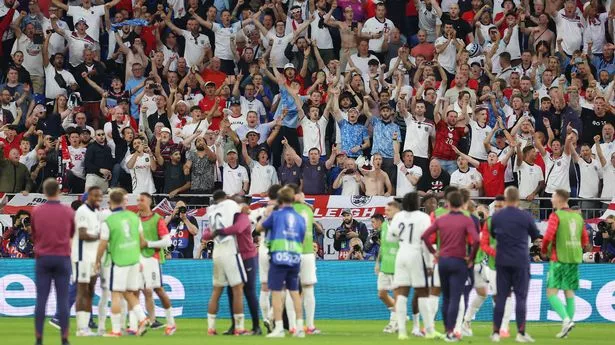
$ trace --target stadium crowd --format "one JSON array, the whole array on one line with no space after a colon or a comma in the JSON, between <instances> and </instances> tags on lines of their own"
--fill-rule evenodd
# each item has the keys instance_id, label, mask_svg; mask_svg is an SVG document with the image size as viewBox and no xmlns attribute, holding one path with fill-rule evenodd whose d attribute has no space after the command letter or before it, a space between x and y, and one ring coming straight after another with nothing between
<instances>
[{"instance_id":1,"label":"stadium crowd","mask_svg":"<svg viewBox=\"0 0 615 345\"><path fill-rule=\"evenodd\" d=\"M549 201L535 199L563 188L577 198L613 198L615 178L614 51L615 6L608 1L537 0L453 1L304 0L202 1L192 0L32 1L1 0L0 5L0 31L2 35L0 139L0 193L40 192L45 178L60 177L64 192L83 193L89 186L122 187L131 192L168 194L171 199L203 204L202 196L220 188L230 195L261 195L273 184L297 183L305 194L402 196L416 190L423 197L440 199L448 185L470 189L472 197L501 195L506 185L518 185L524 209L550 208ZM602 207L595 200L580 201L582 210ZM366 230L360 240L369 242Z\"/></svg>"}]
</instances>

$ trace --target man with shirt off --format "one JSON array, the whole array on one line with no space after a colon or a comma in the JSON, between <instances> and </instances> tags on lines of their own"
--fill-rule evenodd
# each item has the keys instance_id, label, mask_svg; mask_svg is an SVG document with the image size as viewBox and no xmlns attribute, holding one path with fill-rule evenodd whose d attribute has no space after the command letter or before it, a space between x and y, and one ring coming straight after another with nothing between
<instances>
[{"instance_id":1,"label":"man with shirt off","mask_svg":"<svg viewBox=\"0 0 615 345\"><path fill-rule=\"evenodd\" d=\"M547 279L547 297L552 308L563 320L562 329L555 337L564 339L574 327L575 299L575 292L579 287L579 265L583 260L583 248L591 249L588 234L585 230L585 222L580 214L570 209L568 205L569 193L559 188L550 198L555 211L550 215L546 232L543 241L541 250L543 254L549 254L550 264ZM566 299L565 308L558 296L558 290L564 290Z\"/></svg>"},{"instance_id":2,"label":"man with shirt off","mask_svg":"<svg viewBox=\"0 0 615 345\"><path fill-rule=\"evenodd\" d=\"M445 339L448 343L458 341L454 334L455 324L459 310L460 300L463 294L465 283L468 277L468 267L472 267L479 245L479 236L474 221L462 213L463 198L460 192L456 191L448 194L449 213L437 219L424 233L421 237L427 246L427 248L438 260L441 289L443 296L443 304L442 309L443 319L447 334ZM433 246L435 238L431 235L436 235L439 241L439 252L435 250ZM467 245L471 245L471 251L468 257Z\"/></svg>"},{"instance_id":3,"label":"man with shirt off","mask_svg":"<svg viewBox=\"0 0 615 345\"><path fill-rule=\"evenodd\" d=\"M516 342L531 343L535 340L525 332L525 325L527 308L526 304L530 278L528 254L529 250L527 237L531 236L532 242L539 234L535 221L529 212L519 209L519 191L515 186L506 187L505 194L506 207L494 214L491 223L492 235L496 240L496 278L497 294L495 301L493 333L490 339L494 342L500 342L500 330L504 312L506 300L512 288L516 299L516 307L515 314L518 332Z\"/></svg>"}]
</instances>

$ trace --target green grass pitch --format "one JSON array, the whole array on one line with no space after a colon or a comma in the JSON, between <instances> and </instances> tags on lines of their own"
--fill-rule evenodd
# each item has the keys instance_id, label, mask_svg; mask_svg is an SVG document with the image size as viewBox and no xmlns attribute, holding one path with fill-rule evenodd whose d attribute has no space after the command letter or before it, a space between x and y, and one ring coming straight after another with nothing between
<instances>
[{"instance_id":1,"label":"green grass pitch","mask_svg":"<svg viewBox=\"0 0 615 345\"><path fill-rule=\"evenodd\" d=\"M72 345L104 345L108 344L119 345L128 344L157 345L235 344L242 345L262 345L275 343L284 344L350 345L363 344L377 345L400 344L427 344L436 342L444 345L444 341L432 340L411 337L408 341L399 341L396 334L383 334L382 329L388 321L365 321L317 320L317 325L323 332L319 335L308 336L304 339L295 339L289 336L283 339L268 339L264 337L247 336L239 337L218 335L213 337L206 335L206 319L177 319L178 330L176 334L170 337L164 336L163 329L149 330L143 337L127 336L119 338L106 338L100 337L78 338L71 335L70 340ZM560 323L528 323L527 332L534 337L537 344L578 344L582 345L615 344L615 327L608 323L578 323L567 339L556 339L555 335L560 329ZM34 344L34 326L32 318L0 318L0 344L13 345ZM460 343L473 344L492 344L488 337L491 330L491 323L473 323L474 337L465 337ZM44 345L60 344L59 331L45 323ZM228 326L228 320L218 320L217 325L218 332L222 333ZM511 338L501 340L505 344L513 344L516 332L512 331ZM75 332L74 317L71 321L71 334ZM438 321L437 328L441 331L442 323ZM247 328L252 324L246 320ZM412 326L410 321L408 327L410 332ZM515 328L514 321L510 327Z\"/></svg>"}]
</instances>

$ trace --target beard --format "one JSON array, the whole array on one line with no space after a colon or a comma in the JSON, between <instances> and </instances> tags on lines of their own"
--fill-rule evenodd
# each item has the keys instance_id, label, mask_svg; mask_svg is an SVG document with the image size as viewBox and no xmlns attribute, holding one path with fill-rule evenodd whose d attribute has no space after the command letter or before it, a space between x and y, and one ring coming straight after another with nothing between
<instances>
[{"instance_id":1,"label":"beard","mask_svg":"<svg viewBox=\"0 0 615 345\"><path fill-rule=\"evenodd\" d=\"M205 147L203 146L198 145L200 146L196 146L196 150L199 151L204 151L205 149Z\"/></svg>"}]
</instances>

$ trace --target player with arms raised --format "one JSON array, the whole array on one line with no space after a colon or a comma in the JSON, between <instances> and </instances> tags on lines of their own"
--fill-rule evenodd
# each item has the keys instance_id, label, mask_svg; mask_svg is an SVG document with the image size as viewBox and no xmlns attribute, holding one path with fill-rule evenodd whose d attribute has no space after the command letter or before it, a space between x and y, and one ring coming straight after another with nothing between
<instances>
[{"instance_id":1,"label":"player with arms raised","mask_svg":"<svg viewBox=\"0 0 615 345\"><path fill-rule=\"evenodd\" d=\"M405 195L402 201L402 211L396 213L389 226L388 241L399 241L399 249L396 257L393 284L396 288L397 296L395 306L398 323L398 339L403 340L408 339L406 328L407 308L407 303L410 287L415 287L415 293L419 294L419 311L425 323L426 331L430 335L435 331L430 321L434 319L430 316L431 308L429 301L429 290L427 268L431 269L432 260L421 238L426 229L431 225L430 216L423 212L419 211L420 203L417 192L413 192Z\"/></svg>"},{"instance_id":2,"label":"player with arms raised","mask_svg":"<svg viewBox=\"0 0 615 345\"><path fill-rule=\"evenodd\" d=\"M90 329L88 325L92 309L92 300L97 277L97 273L95 269L96 257L96 250L98 249L101 223L99 216L99 209L102 198L102 190L98 187L92 187L88 189L86 202L77 209L75 215L75 223L76 231L72 239L72 266L73 278L77 284L76 313L77 329L76 336L91 336L95 335Z\"/></svg>"},{"instance_id":3,"label":"player with arms raised","mask_svg":"<svg viewBox=\"0 0 615 345\"><path fill-rule=\"evenodd\" d=\"M233 294L233 302L232 308L235 325L235 335L241 335L245 333L244 325L243 302L243 286L245 282L246 273L241 256L238 251L238 245L234 235L230 235L226 236L221 233L223 229L229 227L234 223L235 215L241 212L241 208L235 201L228 199L226 194L222 191L215 191L212 198L214 204L209 207L207 212L210 228L214 237L214 249L212 257L214 266L213 279L213 291L209 301L207 318L208 330L208 335L216 335L215 322L219 304L219 300L225 286L231 286Z\"/></svg>"},{"instance_id":4,"label":"player with arms raised","mask_svg":"<svg viewBox=\"0 0 615 345\"><path fill-rule=\"evenodd\" d=\"M160 263L164 261L164 254L161 256L161 249L171 246L171 241L168 229L163 217L152 211L153 198L151 194L142 192L139 196L137 205L143 228L143 236L145 241L142 245L141 255L142 273L144 284L144 295L146 299L146 306L151 322L156 322L155 311L155 307L152 294L152 290L158 295L160 299L165 312L167 323L165 330L165 335L171 335L175 333L176 327L172 311L170 300L162 286L162 275Z\"/></svg>"},{"instance_id":5,"label":"player with arms raised","mask_svg":"<svg viewBox=\"0 0 615 345\"><path fill-rule=\"evenodd\" d=\"M555 337L562 338L567 336L574 326L575 300L575 292L579 287L579 265L582 261L583 247L590 247L588 234L584 227L585 223L582 216L568 207L569 194L566 190L557 189L550 199L555 210L549 217L547 229L543 239L542 254L548 254L550 259L550 265L547 280L547 293L548 299L553 309L563 320L562 329ZM565 308L557 294L559 290L563 290L566 298L566 304Z\"/></svg>"},{"instance_id":6,"label":"player with arms raised","mask_svg":"<svg viewBox=\"0 0 615 345\"><path fill-rule=\"evenodd\" d=\"M126 191L120 188L112 190L109 195L109 206L112 212L101 225L100 239L96 259L96 268L100 270L102 257L106 250L111 259L110 277L109 288L112 293L112 304L111 309L112 331L108 336L116 337L121 336L121 302L124 297L128 304L128 308L138 320L137 335L144 335L149 322L139 303L136 293L139 289L141 245L144 241L142 224L138 216L134 213L125 209L126 205Z\"/></svg>"}]
</instances>

